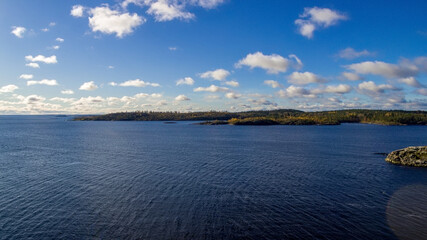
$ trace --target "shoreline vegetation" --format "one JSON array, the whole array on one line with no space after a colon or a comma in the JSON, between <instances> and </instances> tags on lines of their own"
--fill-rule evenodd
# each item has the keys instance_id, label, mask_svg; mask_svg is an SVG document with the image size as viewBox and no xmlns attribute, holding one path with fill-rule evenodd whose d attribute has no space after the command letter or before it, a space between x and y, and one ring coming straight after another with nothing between
<instances>
[{"instance_id":1,"label":"shoreline vegetation","mask_svg":"<svg viewBox=\"0 0 427 240\"><path fill-rule=\"evenodd\" d=\"M165 121L169 122L174 121L202 121L199 125L301 125L339 125L342 123L360 123L386 125L427 125L427 111L380 110L368 110L362 109L310 112L306 112L290 109L283 109L279 110L257 111L235 112L209 111L207 112L190 112L186 113L176 112L153 112L147 111L125 112L113 113L102 115L77 117L72 120L77 121Z\"/></svg>"}]
</instances>

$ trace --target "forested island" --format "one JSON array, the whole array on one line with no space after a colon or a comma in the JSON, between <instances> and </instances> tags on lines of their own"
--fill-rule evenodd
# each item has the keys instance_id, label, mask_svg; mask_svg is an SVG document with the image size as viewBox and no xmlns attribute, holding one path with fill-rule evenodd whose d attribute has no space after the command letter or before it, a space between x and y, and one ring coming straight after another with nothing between
<instances>
[{"instance_id":1,"label":"forested island","mask_svg":"<svg viewBox=\"0 0 427 240\"><path fill-rule=\"evenodd\" d=\"M89 116L82 116L73 119L76 121L205 121L199 124L210 125L218 125L222 124L239 125L338 125L342 123L360 123L390 125L427 125L427 111L380 110L366 110L362 109L352 110L321 111L317 112L306 112L298 110L288 109L282 109L280 110L257 111L235 112L216 111L200 112L190 112L186 113L176 112L163 112L143 111L112 113L103 115Z\"/></svg>"}]
</instances>

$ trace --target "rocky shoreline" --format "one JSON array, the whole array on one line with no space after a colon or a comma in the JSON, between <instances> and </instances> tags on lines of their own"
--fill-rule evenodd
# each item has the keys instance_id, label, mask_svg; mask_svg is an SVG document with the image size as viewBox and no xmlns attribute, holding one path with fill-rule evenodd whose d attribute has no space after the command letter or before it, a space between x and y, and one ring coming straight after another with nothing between
<instances>
[{"instance_id":1,"label":"rocky shoreline","mask_svg":"<svg viewBox=\"0 0 427 240\"><path fill-rule=\"evenodd\" d=\"M402 149L396 150L392 152L386 157L385 161L394 164L406 166L425 167L427 167L427 146L411 146L413 147L409 147Z\"/></svg>"}]
</instances>

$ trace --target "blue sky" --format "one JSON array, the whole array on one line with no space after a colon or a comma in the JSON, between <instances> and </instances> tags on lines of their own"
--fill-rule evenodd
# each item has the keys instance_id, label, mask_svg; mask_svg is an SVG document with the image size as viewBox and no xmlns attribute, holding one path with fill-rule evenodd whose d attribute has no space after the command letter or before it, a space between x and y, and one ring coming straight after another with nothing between
<instances>
[{"instance_id":1,"label":"blue sky","mask_svg":"<svg viewBox=\"0 0 427 240\"><path fill-rule=\"evenodd\" d=\"M288 108L310 111L357 108L427 110L427 1L371 1L364 3L353 1L323 1L191 0L158 0L68 1L46 0L42 1L2 0L0 4L0 114L89 113L102 113L139 110L168 111L194 111L217 110L237 111Z\"/></svg>"}]
</instances>

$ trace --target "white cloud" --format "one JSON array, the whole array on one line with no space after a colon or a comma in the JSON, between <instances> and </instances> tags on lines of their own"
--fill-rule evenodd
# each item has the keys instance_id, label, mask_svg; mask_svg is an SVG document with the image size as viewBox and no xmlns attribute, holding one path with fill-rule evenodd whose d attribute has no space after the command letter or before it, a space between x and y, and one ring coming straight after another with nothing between
<instances>
[{"instance_id":1,"label":"white cloud","mask_svg":"<svg viewBox=\"0 0 427 240\"><path fill-rule=\"evenodd\" d=\"M26 65L26 66L34 68L40 68L39 64L37 63L29 63L27 64Z\"/></svg>"},{"instance_id":2,"label":"white cloud","mask_svg":"<svg viewBox=\"0 0 427 240\"><path fill-rule=\"evenodd\" d=\"M371 93L382 93L386 90L396 90L396 88L389 84L382 84L378 85L376 84L372 81L367 81L360 83L358 86L359 90L365 91Z\"/></svg>"},{"instance_id":3,"label":"white cloud","mask_svg":"<svg viewBox=\"0 0 427 240\"><path fill-rule=\"evenodd\" d=\"M166 21L170 21L174 19L192 19L195 17L194 14L185 11L184 7L186 7L182 4L178 4L178 2L176 1L164 0L158 0L156 1L151 1L149 9L148 8L147 13L154 16L156 20L157 21L161 22Z\"/></svg>"},{"instance_id":4,"label":"white cloud","mask_svg":"<svg viewBox=\"0 0 427 240\"><path fill-rule=\"evenodd\" d=\"M413 77L409 77L405 78L402 78L398 80L400 82L413 87L422 87L422 84Z\"/></svg>"},{"instance_id":5,"label":"white cloud","mask_svg":"<svg viewBox=\"0 0 427 240\"><path fill-rule=\"evenodd\" d=\"M427 88L419 88L421 89L417 89L416 93L420 94L421 95L427 96ZM1 89L0 91L1 93Z\"/></svg>"},{"instance_id":6,"label":"white cloud","mask_svg":"<svg viewBox=\"0 0 427 240\"><path fill-rule=\"evenodd\" d=\"M91 82L86 82L81 85L79 89L80 90L91 91L96 89L99 87L93 82L95 81L89 81Z\"/></svg>"},{"instance_id":7,"label":"white cloud","mask_svg":"<svg viewBox=\"0 0 427 240\"><path fill-rule=\"evenodd\" d=\"M176 51L177 49L177 47L169 47L168 49L171 51Z\"/></svg>"},{"instance_id":8,"label":"white cloud","mask_svg":"<svg viewBox=\"0 0 427 240\"><path fill-rule=\"evenodd\" d=\"M419 66L422 71L427 72L427 57L417 57L414 61L414 65L415 63L418 67Z\"/></svg>"},{"instance_id":9,"label":"white cloud","mask_svg":"<svg viewBox=\"0 0 427 240\"><path fill-rule=\"evenodd\" d=\"M63 90L62 89L61 94L67 95L71 95L75 93L74 92L73 90Z\"/></svg>"},{"instance_id":10,"label":"white cloud","mask_svg":"<svg viewBox=\"0 0 427 240\"><path fill-rule=\"evenodd\" d=\"M154 83L146 82L142 80L138 79L134 79L136 80L129 80L125 82L119 84L119 86L126 87L145 87L147 86L157 87L161 86L157 83Z\"/></svg>"},{"instance_id":11,"label":"white cloud","mask_svg":"<svg viewBox=\"0 0 427 240\"><path fill-rule=\"evenodd\" d=\"M46 57L42 55L38 55L35 57L31 56L33 55L27 55L29 56L25 56L26 61L35 62L42 62L48 64L55 64L57 63L57 59L55 55L49 56L51 57ZM29 66L28 64L27 66ZM33 67L32 65L31 67Z\"/></svg>"},{"instance_id":12,"label":"white cloud","mask_svg":"<svg viewBox=\"0 0 427 240\"><path fill-rule=\"evenodd\" d=\"M284 90L280 90L278 93L280 97L286 98L299 97L304 97L313 98L317 96L314 94L309 90L304 88L291 85L292 86L290 86Z\"/></svg>"},{"instance_id":13,"label":"white cloud","mask_svg":"<svg viewBox=\"0 0 427 240\"><path fill-rule=\"evenodd\" d=\"M273 88L279 88L283 87L283 85L276 81L272 80L265 80L264 83L265 84Z\"/></svg>"},{"instance_id":14,"label":"white cloud","mask_svg":"<svg viewBox=\"0 0 427 240\"><path fill-rule=\"evenodd\" d=\"M233 87L239 87L239 83L236 81L228 81L224 83L227 85Z\"/></svg>"},{"instance_id":15,"label":"white cloud","mask_svg":"<svg viewBox=\"0 0 427 240\"><path fill-rule=\"evenodd\" d=\"M358 52L352 48L348 47L348 48L341 50L337 55L338 57L346 59L353 59L364 56L370 56L374 54L372 53L367 50L363 50Z\"/></svg>"},{"instance_id":16,"label":"white cloud","mask_svg":"<svg viewBox=\"0 0 427 240\"><path fill-rule=\"evenodd\" d=\"M123 13L117 10L110 9L108 5L103 5L103 6L90 9L89 25L93 32L99 32L107 34L116 34L117 37L121 38L128 34L133 33L134 29L145 22L145 19L135 13L131 14L127 12Z\"/></svg>"},{"instance_id":17,"label":"white cloud","mask_svg":"<svg viewBox=\"0 0 427 240\"><path fill-rule=\"evenodd\" d=\"M190 0L190 3L194 4L192 5L197 5L204 8L209 9L210 9L214 8L223 3L224 3L225 0Z\"/></svg>"},{"instance_id":18,"label":"white cloud","mask_svg":"<svg viewBox=\"0 0 427 240\"><path fill-rule=\"evenodd\" d=\"M292 74L288 76L288 82L294 84L300 85L304 85L312 83L318 83L323 82L325 81L313 73L309 72L293 72Z\"/></svg>"},{"instance_id":19,"label":"white cloud","mask_svg":"<svg viewBox=\"0 0 427 240\"><path fill-rule=\"evenodd\" d=\"M341 20L346 20L347 16L336 11L332 10L328 8L323 8L314 7L310 8L304 8L304 13L299 16L300 18L295 21L295 23L299 28L300 34L308 38L313 38L313 33L316 29L321 28L326 28L337 24Z\"/></svg>"},{"instance_id":20,"label":"white cloud","mask_svg":"<svg viewBox=\"0 0 427 240\"><path fill-rule=\"evenodd\" d=\"M151 0L124 0L121 4L122 8L126 9L129 4L134 4L138 6L143 6L151 2Z\"/></svg>"},{"instance_id":21,"label":"white cloud","mask_svg":"<svg viewBox=\"0 0 427 240\"><path fill-rule=\"evenodd\" d=\"M241 94L236 93L232 92L227 93L225 94L226 98L231 99L237 99L241 97Z\"/></svg>"},{"instance_id":22,"label":"white cloud","mask_svg":"<svg viewBox=\"0 0 427 240\"><path fill-rule=\"evenodd\" d=\"M28 96L23 98L23 102L27 104L33 104L44 101L45 99L44 97L36 95L30 95Z\"/></svg>"},{"instance_id":23,"label":"white cloud","mask_svg":"<svg viewBox=\"0 0 427 240\"><path fill-rule=\"evenodd\" d=\"M61 47L57 45L55 45L51 47L53 48L51 49L57 50Z\"/></svg>"},{"instance_id":24,"label":"white cloud","mask_svg":"<svg viewBox=\"0 0 427 240\"><path fill-rule=\"evenodd\" d=\"M182 79L179 79L176 83L177 87L179 85L193 85L195 81L190 77L186 77Z\"/></svg>"},{"instance_id":25,"label":"white cloud","mask_svg":"<svg viewBox=\"0 0 427 240\"><path fill-rule=\"evenodd\" d=\"M136 94L135 97L136 98L145 98L149 97L154 98L161 98L162 96L162 94L156 93L149 94L145 93L138 93L140 94Z\"/></svg>"},{"instance_id":26,"label":"white cloud","mask_svg":"<svg viewBox=\"0 0 427 240\"><path fill-rule=\"evenodd\" d=\"M49 30L48 28L44 28L42 29L41 30L41 31L46 32L50 31Z\"/></svg>"},{"instance_id":27,"label":"white cloud","mask_svg":"<svg viewBox=\"0 0 427 240\"><path fill-rule=\"evenodd\" d=\"M229 89L225 87L219 87L215 85L211 85L211 86L205 88L203 87L199 87L194 89L194 92L204 92L202 91L207 92L225 92L229 91Z\"/></svg>"},{"instance_id":28,"label":"white cloud","mask_svg":"<svg viewBox=\"0 0 427 240\"><path fill-rule=\"evenodd\" d=\"M391 64L379 61L368 61L345 66L346 68L354 71L360 74L368 74L379 75L388 78L404 78L413 76L417 75L419 70L417 66L412 64L406 63L402 63L398 65L394 64Z\"/></svg>"},{"instance_id":29,"label":"white cloud","mask_svg":"<svg viewBox=\"0 0 427 240\"><path fill-rule=\"evenodd\" d=\"M177 101L187 101L191 99L184 95L179 95L174 99Z\"/></svg>"},{"instance_id":30,"label":"white cloud","mask_svg":"<svg viewBox=\"0 0 427 240\"><path fill-rule=\"evenodd\" d=\"M259 98L261 99L250 99L249 101L256 105L261 106L272 106L277 107L277 103L274 103L269 100L268 100L264 98ZM258 109L256 110L260 110L262 109Z\"/></svg>"},{"instance_id":31,"label":"white cloud","mask_svg":"<svg viewBox=\"0 0 427 240\"><path fill-rule=\"evenodd\" d=\"M55 26L57 24L54 22L50 22L49 25L51 27Z\"/></svg>"},{"instance_id":32,"label":"white cloud","mask_svg":"<svg viewBox=\"0 0 427 240\"><path fill-rule=\"evenodd\" d=\"M23 38L23 34L26 32L26 28L25 27L21 27L13 26L12 29L14 29L10 32L13 34L17 37L19 38Z\"/></svg>"},{"instance_id":33,"label":"white cloud","mask_svg":"<svg viewBox=\"0 0 427 240\"><path fill-rule=\"evenodd\" d=\"M73 98L67 98L55 97L48 100L53 101L54 101L66 103L71 103L75 101L75 99Z\"/></svg>"},{"instance_id":34,"label":"white cloud","mask_svg":"<svg viewBox=\"0 0 427 240\"><path fill-rule=\"evenodd\" d=\"M90 97L82 97L78 100L72 103L72 105L88 105L97 104L101 103L105 101L105 99L100 96L95 96L97 97L88 96Z\"/></svg>"},{"instance_id":35,"label":"white cloud","mask_svg":"<svg viewBox=\"0 0 427 240\"><path fill-rule=\"evenodd\" d=\"M36 85L43 85L54 86L58 85L57 81L56 80L42 79L44 80L36 81L33 80L27 81L27 86Z\"/></svg>"},{"instance_id":36,"label":"white cloud","mask_svg":"<svg viewBox=\"0 0 427 240\"><path fill-rule=\"evenodd\" d=\"M200 74L200 77L205 78L211 78L215 80L221 81L226 79L230 74L230 72L224 69L219 69L212 71L208 71L204 73Z\"/></svg>"},{"instance_id":37,"label":"white cloud","mask_svg":"<svg viewBox=\"0 0 427 240\"><path fill-rule=\"evenodd\" d=\"M241 59L236 65L238 68L244 65L248 66L252 69L257 67L261 68L265 70L269 73L276 74L280 72L286 72L290 64L290 60L279 55L275 54L269 55L265 55L261 52L257 52L252 54L248 54L245 58ZM296 59L298 67L302 66L301 61L293 54L289 57Z\"/></svg>"},{"instance_id":38,"label":"white cloud","mask_svg":"<svg viewBox=\"0 0 427 240\"><path fill-rule=\"evenodd\" d=\"M114 82L107 83L111 86L115 86L119 85L115 82Z\"/></svg>"},{"instance_id":39,"label":"white cloud","mask_svg":"<svg viewBox=\"0 0 427 240\"><path fill-rule=\"evenodd\" d=\"M109 67L108 65L108 69L114 69L115 67L110 65Z\"/></svg>"},{"instance_id":40,"label":"white cloud","mask_svg":"<svg viewBox=\"0 0 427 240\"><path fill-rule=\"evenodd\" d=\"M31 74L22 74L22 76L21 74L19 78L22 79L28 80L33 78L34 76Z\"/></svg>"},{"instance_id":41,"label":"white cloud","mask_svg":"<svg viewBox=\"0 0 427 240\"><path fill-rule=\"evenodd\" d=\"M70 10L70 15L74 17L83 17L84 10L85 8L83 6L79 5L74 5L72 8L71 12Z\"/></svg>"},{"instance_id":42,"label":"white cloud","mask_svg":"<svg viewBox=\"0 0 427 240\"><path fill-rule=\"evenodd\" d=\"M14 85L10 84L12 85L7 85L0 88L0 93L11 93L18 89L19 89L19 87L15 85Z\"/></svg>"},{"instance_id":43,"label":"white cloud","mask_svg":"<svg viewBox=\"0 0 427 240\"><path fill-rule=\"evenodd\" d=\"M57 42L62 42L66 41L62 38L59 37L55 39Z\"/></svg>"},{"instance_id":44,"label":"white cloud","mask_svg":"<svg viewBox=\"0 0 427 240\"><path fill-rule=\"evenodd\" d=\"M340 84L336 86L331 85L326 87L324 90L324 92L329 93L335 93L342 94L347 93L351 91L351 87L348 85L344 84Z\"/></svg>"},{"instance_id":45,"label":"white cloud","mask_svg":"<svg viewBox=\"0 0 427 240\"><path fill-rule=\"evenodd\" d=\"M348 80L352 81L356 81L364 79L363 78L357 74L350 72L344 72L343 71L342 76Z\"/></svg>"}]
</instances>

